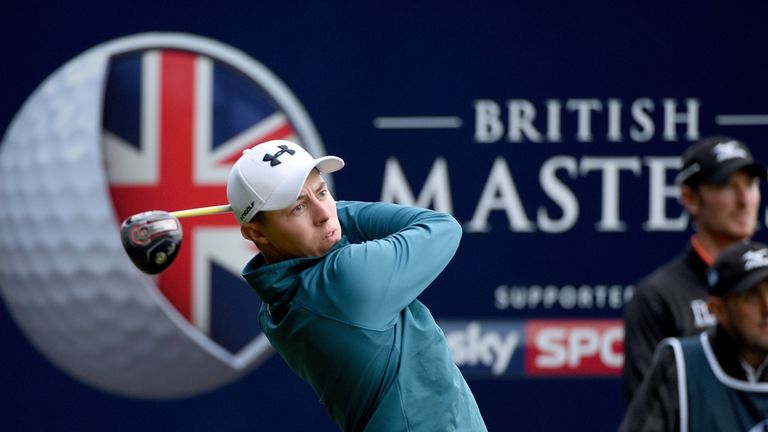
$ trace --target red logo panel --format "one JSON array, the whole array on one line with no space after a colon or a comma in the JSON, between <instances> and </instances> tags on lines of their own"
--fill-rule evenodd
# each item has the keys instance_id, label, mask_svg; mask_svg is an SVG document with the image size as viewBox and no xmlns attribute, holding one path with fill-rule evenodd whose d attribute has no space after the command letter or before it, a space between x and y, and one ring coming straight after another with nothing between
<instances>
[{"instance_id":1,"label":"red logo panel","mask_svg":"<svg viewBox=\"0 0 768 432\"><path fill-rule=\"evenodd\" d=\"M622 320L529 320L526 324L526 334L525 367L526 375L533 376L618 376L622 373L624 332Z\"/></svg>"}]
</instances>

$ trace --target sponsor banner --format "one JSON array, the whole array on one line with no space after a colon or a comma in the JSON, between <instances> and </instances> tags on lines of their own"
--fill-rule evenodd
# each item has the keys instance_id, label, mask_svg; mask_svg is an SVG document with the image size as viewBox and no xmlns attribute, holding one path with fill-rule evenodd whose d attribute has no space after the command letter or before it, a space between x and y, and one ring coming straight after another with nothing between
<instances>
[{"instance_id":1,"label":"sponsor banner","mask_svg":"<svg viewBox=\"0 0 768 432\"><path fill-rule=\"evenodd\" d=\"M570 320L558 321L532 320L526 324L526 337L528 341L525 354L526 376L601 376L620 375L623 364L623 345L624 335L623 322L619 320Z\"/></svg>"},{"instance_id":2,"label":"sponsor banner","mask_svg":"<svg viewBox=\"0 0 768 432\"><path fill-rule=\"evenodd\" d=\"M623 322L619 319L565 320L512 320L442 320L438 323L443 329L455 362L467 377L497 379L501 378L578 377L617 376L621 374L623 363L623 347L624 335Z\"/></svg>"},{"instance_id":3,"label":"sponsor banner","mask_svg":"<svg viewBox=\"0 0 768 432\"><path fill-rule=\"evenodd\" d=\"M0 291L0 337L4 342L1 404L9 414L0 424L0 430L196 430L337 431L315 393L271 349L256 320L260 301L239 274L254 252L231 214L184 219L183 252L166 274L150 278L138 273L119 246L119 223L126 215L145 210L177 210L225 203L226 172L242 149L270 137L292 138L316 155L335 154L348 164L332 177L334 197L341 200L386 201L427 207L453 215L465 232L452 262L419 297L443 328L454 359L466 377L489 430L570 430L615 431L625 408L620 377L624 342L621 317L638 280L681 251L691 234L691 222L678 201L674 181L686 146L708 135L729 135L746 142L758 160L768 161L767 64L760 41L766 40L766 4L668 5L664 15L638 1L591 9L572 1L554 10L542 2L413 2L386 10L367 3L295 7L282 1L257 5L239 0L222 5L172 1L119 9L119 4L48 3L45 15L29 1L7 6L5 82L0 110ZM768 203L762 199L756 240L767 241ZM712 324L705 302L690 304L697 325ZM45 407L38 416L25 415L28 406Z\"/></svg>"}]
</instances>

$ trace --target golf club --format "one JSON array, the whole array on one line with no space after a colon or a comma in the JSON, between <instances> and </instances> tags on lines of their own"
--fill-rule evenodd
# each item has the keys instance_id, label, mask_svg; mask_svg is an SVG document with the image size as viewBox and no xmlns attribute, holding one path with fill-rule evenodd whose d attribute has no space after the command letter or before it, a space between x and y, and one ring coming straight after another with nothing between
<instances>
[{"instance_id":1,"label":"golf club","mask_svg":"<svg viewBox=\"0 0 768 432\"><path fill-rule=\"evenodd\" d=\"M121 240L124 248L134 265L145 273L153 275L161 272L169 266L175 258L181 245L183 233L179 218L227 213L232 211L230 205L220 205L168 212L160 210L156 210L139 213L126 218L121 225Z\"/></svg>"}]
</instances>

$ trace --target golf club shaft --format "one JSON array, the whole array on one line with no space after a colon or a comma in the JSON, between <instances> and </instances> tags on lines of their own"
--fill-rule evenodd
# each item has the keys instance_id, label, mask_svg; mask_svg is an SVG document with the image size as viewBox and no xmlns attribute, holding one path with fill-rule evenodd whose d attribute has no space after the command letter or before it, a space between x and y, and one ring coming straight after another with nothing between
<instances>
[{"instance_id":1,"label":"golf club shaft","mask_svg":"<svg viewBox=\"0 0 768 432\"><path fill-rule=\"evenodd\" d=\"M230 205L216 205L218 206L213 206L196 208L176 211L169 213L173 216L177 218L181 218L197 216L213 215L215 214L228 213L232 211Z\"/></svg>"}]
</instances>

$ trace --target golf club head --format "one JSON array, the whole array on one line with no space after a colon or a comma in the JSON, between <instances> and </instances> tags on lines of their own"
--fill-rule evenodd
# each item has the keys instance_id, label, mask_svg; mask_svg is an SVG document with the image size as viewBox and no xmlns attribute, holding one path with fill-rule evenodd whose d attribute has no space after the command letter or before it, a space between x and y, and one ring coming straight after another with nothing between
<instances>
[{"instance_id":1,"label":"golf club head","mask_svg":"<svg viewBox=\"0 0 768 432\"><path fill-rule=\"evenodd\" d=\"M148 274L158 274L168 267L174 260L180 248L183 234L181 225L177 218L165 211L148 211L131 216L122 223L121 230L121 239L125 250L137 268Z\"/></svg>"}]
</instances>

